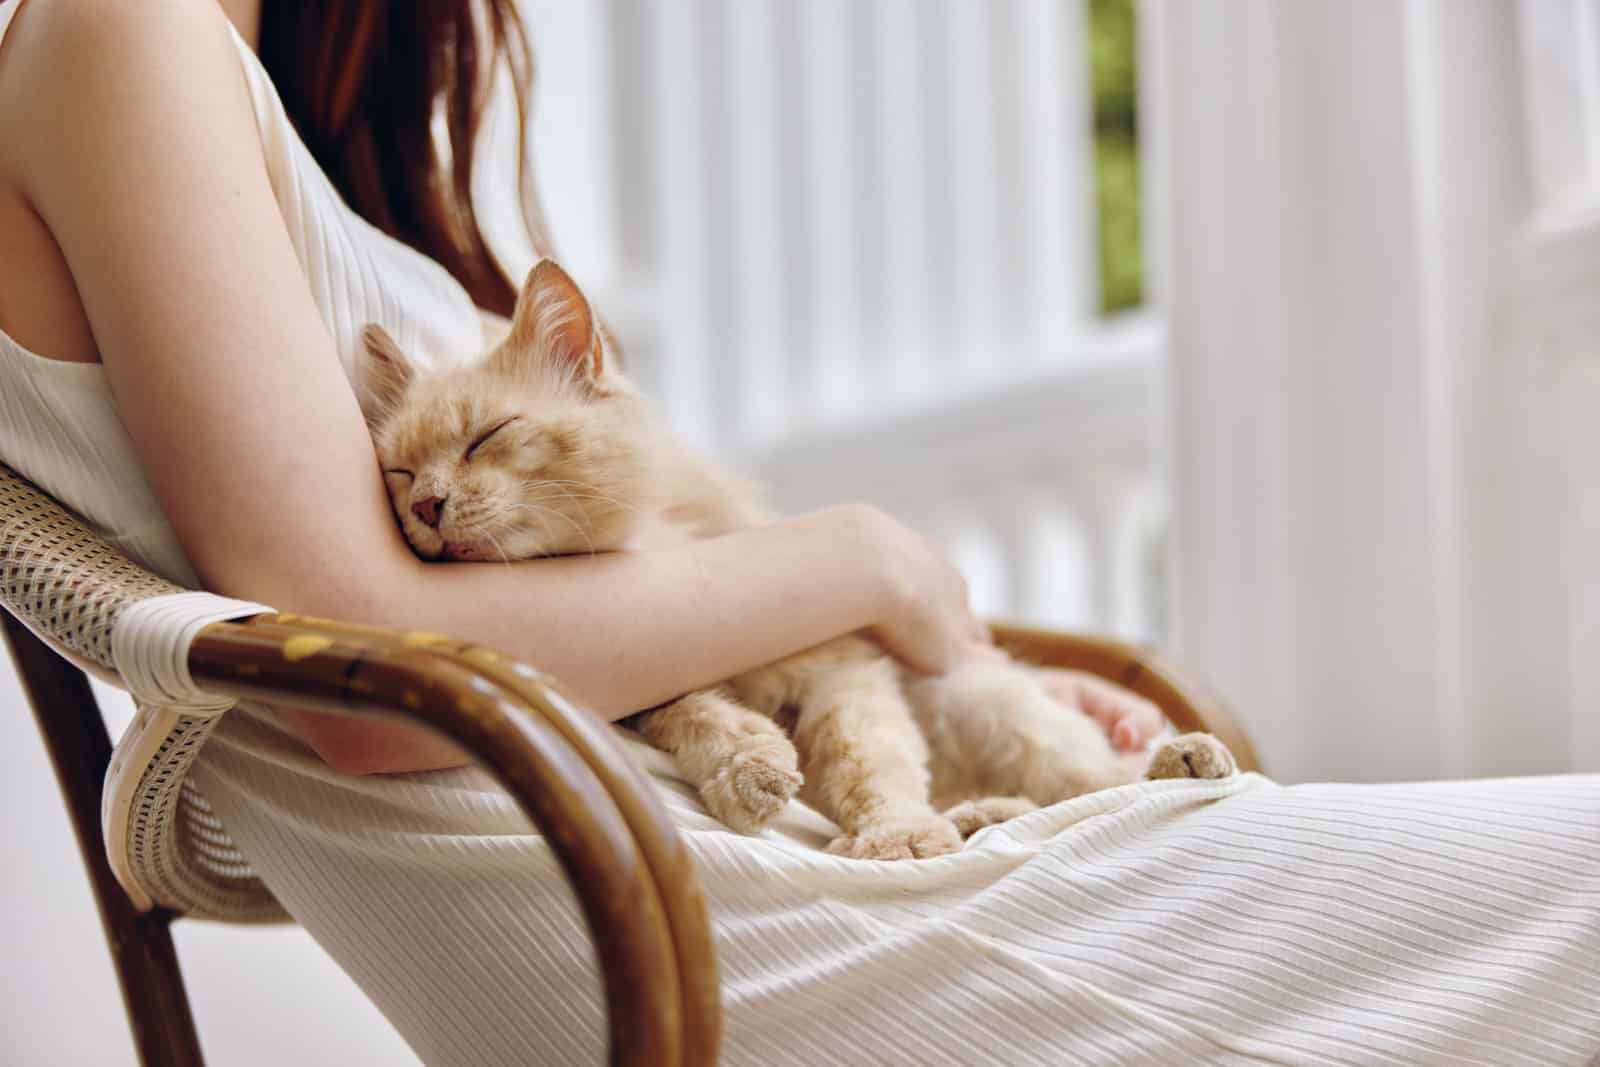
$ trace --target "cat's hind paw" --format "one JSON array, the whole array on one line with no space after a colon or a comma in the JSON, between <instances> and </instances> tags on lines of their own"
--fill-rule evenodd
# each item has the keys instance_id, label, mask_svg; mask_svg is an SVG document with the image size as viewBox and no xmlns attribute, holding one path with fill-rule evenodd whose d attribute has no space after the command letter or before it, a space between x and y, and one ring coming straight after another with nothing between
<instances>
[{"instance_id":1,"label":"cat's hind paw","mask_svg":"<svg viewBox=\"0 0 1600 1067\"><path fill-rule=\"evenodd\" d=\"M894 860L929 858L957 851L961 848L962 836L953 823L942 817L931 816L914 820L870 826L859 833L836 838L827 848L830 853L855 859Z\"/></svg>"},{"instance_id":2,"label":"cat's hind paw","mask_svg":"<svg viewBox=\"0 0 1600 1067\"><path fill-rule=\"evenodd\" d=\"M1158 748L1151 760L1146 776L1150 780L1183 778L1214 779L1227 777L1238 772L1232 753L1212 735L1203 733L1187 733L1167 741Z\"/></svg>"},{"instance_id":3,"label":"cat's hind paw","mask_svg":"<svg viewBox=\"0 0 1600 1067\"><path fill-rule=\"evenodd\" d=\"M768 746L754 751L741 752L728 761L701 789L702 800L712 815L731 828L742 833L758 833L771 823L797 794L803 783L803 776L798 772L793 747Z\"/></svg>"},{"instance_id":4,"label":"cat's hind paw","mask_svg":"<svg viewBox=\"0 0 1600 1067\"><path fill-rule=\"evenodd\" d=\"M1038 805L1024 797L994 796L964 801L944 811L944 817L953 823L964 839L981 829L1016 817L1038 809Z\"/></svg>"}]
</instances>

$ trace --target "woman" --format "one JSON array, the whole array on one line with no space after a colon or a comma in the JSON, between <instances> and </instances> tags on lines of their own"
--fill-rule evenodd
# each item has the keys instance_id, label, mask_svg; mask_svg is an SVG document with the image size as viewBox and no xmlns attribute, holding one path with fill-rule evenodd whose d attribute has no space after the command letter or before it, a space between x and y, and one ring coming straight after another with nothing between
<instances>
[{"instance_id":1,"label":"woman","mask_svg":"<svg viewBox=\"0 0 1600 1067\"><path fill-rule=\"evenodd\" d=\"M135 7L110 0L7 0L0 20L0 456L85 515L133 557L176 580L290 610L449 632L509 649L557 674L598 712L613 719L840 634L867 628L911 666L937 672L982 648L961 579L925 540L872 510L845 506L666 552L485 567L420 564L396 532L348 376L360 326L378 320L411 351L459 360L480 347L481 313L509 310L511 285L470 206L480 83L496 58L525 71L511 2L304 4L290 0L169 0ZM1600 784L1590 780L1395 790L1285 791L1253 778L1111 790L1014 821L955 856L892 868L820 856L824 827L800 808L759 841L726 834L669 781L665 788L707 882L725 976L728 1061L1582 1063L1600 1049L1600 1015L1582 991L1600 984L1595 894L1600 888ZM241 706L223 718L194 778L268 884L430 1063L569 1062L598 1050L602 1033L585 938L552 859L505 796L447 745L403 728ZM1155 711L1127 693L1058 673L1055 691L1088 707L1126 748L1149 740ZM441 97L448 117L449 164L438 163L429 121ZM1569 868L1548 888L1540 876L1560 858Z\"/></svg>"}]
</instances>

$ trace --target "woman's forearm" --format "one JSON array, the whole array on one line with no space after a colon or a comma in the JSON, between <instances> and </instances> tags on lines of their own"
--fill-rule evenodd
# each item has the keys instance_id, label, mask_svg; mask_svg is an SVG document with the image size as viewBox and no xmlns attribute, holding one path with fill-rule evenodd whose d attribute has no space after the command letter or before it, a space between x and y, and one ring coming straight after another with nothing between
<instances>
[{"instance_id":1,"label":"woman's forearm","mask_svg":"<svg viewBox=\"0 0 1600 1067\"><path fill-rule=\"evenodd\" d=\"M415 564L401 580L380 586L362 610L378 624L435 630L502 649L550 672L599 715L615 720L842 634L880 623L891 606L895 590L875 555L875 517L867 508L840 507L670 549L569 557L513 564Z\"/></svg>"},{"instance_id":2,"label":"woman's forearm","mask_svg":"<svg viewBox=\"0 0 1600 1067\"><path fill-rule=\"evenodd\" d=\"M666 550L498 564L398 562L391 571L294 584L271 601L283 610L440 632L507 651L553 675L591 710L612 721L839 635L881 623L900 595L883 560L882 518L865 508L840 507ZM331 766L351 774L434 770L462 765L468 760L455 746L423 729L396 723L283 708L286 722Z\"/></svg>"}]
</instances>

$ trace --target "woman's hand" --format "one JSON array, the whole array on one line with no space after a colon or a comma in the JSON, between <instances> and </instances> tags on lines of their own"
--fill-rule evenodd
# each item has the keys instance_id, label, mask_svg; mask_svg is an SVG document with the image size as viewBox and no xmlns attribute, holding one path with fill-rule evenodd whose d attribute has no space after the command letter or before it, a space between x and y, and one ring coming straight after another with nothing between
<instances>
[{"instance_id":1,"label":"woman's hand","mask_svg":"<svg viewBox=\"0 0 1600 1067\"><path fill-rule=\"evenodd\" d=\"M1105 729L1114 747L1123 751L1139 751L1146 747L1162 729L1165 719L1158 707L1150 701L1095 675L1084 672L1042 667L1039 672L1041 682L1049 694L1062 703L1081 709Z\"/></svg>"},{"instance_id":2,"label":"woman's hand","mask_svg":"<svg viewBox=\"0 0 1600 1067\"><path fill-rule=\"evenodd\" d=\"M891 654L915 670L929 674L943 674L975 644L986 645L991 641L987 630L971 611L967 584L937 541L872 508L861 509L872 530L874 550L886 570L888 593L884 615L870 630Z\"/></svg>"}]
</instances>

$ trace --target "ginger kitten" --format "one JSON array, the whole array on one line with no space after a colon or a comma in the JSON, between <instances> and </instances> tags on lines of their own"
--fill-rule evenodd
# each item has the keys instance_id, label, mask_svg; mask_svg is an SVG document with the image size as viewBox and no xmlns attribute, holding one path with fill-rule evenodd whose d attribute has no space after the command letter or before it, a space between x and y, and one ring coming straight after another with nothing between
<instances>
[{"instance_id":1,"label":"ginger kitten","mask_svg":"<svg viewBox=\"0 0 1600 1067\"><path fill-rule=\"evenodd\" d=\"M1187 734L1166 742L1153 760L1116 754L1100 727L1081 712L1050 699L1029 669L999 656L972 661L941 677L914 676L863 637L844 636L627 720L650 744L671 754L716 818L744 833L762 830L797 795L829 816L844 831L829 851L856 858L891 859L934 856L959 849L962 837L985 825L1089 791L1133 781L1151 767L1161 777L1221 777L1235 770L1230 753L1210 735ZM546 259L526 279L507 337L472 366L420 372L380 326L367 327L362 371L367 413L395 511L410 545L426 560L499 561L584 552L645 550L724 533L769 519L756 489L690 451L663 427L648 404L611 362L587 300L561 268Z\"/></svg>"}]
</instances>

